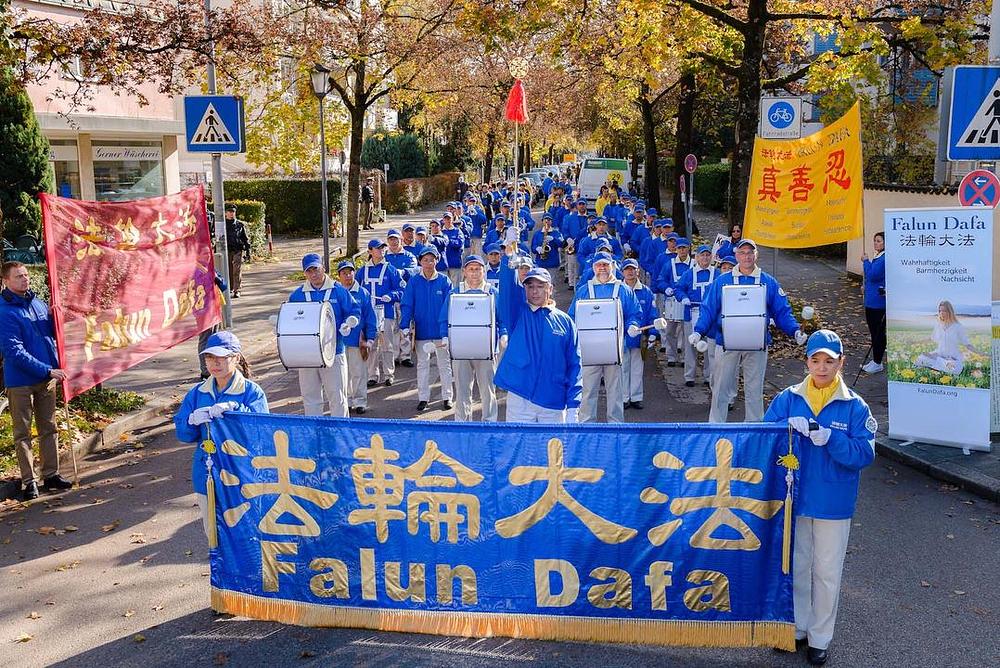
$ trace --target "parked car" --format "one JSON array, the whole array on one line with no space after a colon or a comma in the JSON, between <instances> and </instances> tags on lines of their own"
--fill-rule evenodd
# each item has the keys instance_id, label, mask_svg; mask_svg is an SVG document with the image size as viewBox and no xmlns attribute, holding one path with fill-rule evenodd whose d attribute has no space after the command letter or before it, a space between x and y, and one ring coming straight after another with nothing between
<instances>
[{"instance_id":1,"label":"parked car","mask_svg":"<svg viewBox=\"0 0 1000 668\"><path fill-rule=\"evenodd\" d=\"M3 238L3 246L2 251L3 261L18 261L27 264L44 264L45 260L42 245L39 239L33 235L29 234L25 234L18 237L14 244Z\"/></svg>"}]
</instances>

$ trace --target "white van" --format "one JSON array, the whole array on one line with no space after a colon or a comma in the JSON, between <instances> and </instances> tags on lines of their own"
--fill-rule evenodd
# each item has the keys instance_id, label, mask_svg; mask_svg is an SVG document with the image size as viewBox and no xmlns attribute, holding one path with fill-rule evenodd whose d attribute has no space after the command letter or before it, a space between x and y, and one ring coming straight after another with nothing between
<instances>
[{"instance_id":1,"label":"white van","mask_svg":"<svg viewBox=\"0 0 1000 668\"><path fill-rule=\"evenodd\" d=\"M625 159L611 158L587 158L582 161L578 183L580 196L591 203L595 202L600 193L601 186L613 181L617 182L622 188L626 188L631 174L629 161Z\"/></svg>"}]
</instances>

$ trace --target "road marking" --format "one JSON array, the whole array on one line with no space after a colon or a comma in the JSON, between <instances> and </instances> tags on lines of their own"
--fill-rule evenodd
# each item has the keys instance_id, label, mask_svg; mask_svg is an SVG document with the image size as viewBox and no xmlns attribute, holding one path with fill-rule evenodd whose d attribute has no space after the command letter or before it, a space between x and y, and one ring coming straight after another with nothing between
<instances>
[{"instance_id":1,"label":"road marking","mask_svg":"<svg viewBox=\"0 0 1000 668\"><path fill-rule=\"evenodd\" d=\"M352 641L351 645L380 648L411 649L496 659L503 659L511 661L528 662L537 660L536 656L526 651L510 650L503 649L514 641L506 639L499 645L490 649L478 649L474 647L490 639L450 638L442 640L411 642L392 642L382 641L373 636Z\"/></svg>"}]
</instances>

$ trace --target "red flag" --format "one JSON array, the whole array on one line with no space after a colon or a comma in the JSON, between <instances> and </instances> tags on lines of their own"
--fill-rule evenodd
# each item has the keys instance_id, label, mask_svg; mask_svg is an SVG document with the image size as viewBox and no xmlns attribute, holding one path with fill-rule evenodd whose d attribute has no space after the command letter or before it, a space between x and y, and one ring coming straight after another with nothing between
<instances>
[{"instance_id":1,"label":"red flag","mask_svg":"<svg viewBox=\"0 0 1000 668\"><path fill-rule=\"evenodd\" d=\"M220 321L220 303L215 290L213 257L201 185L176 194L150 199L110 203L82 201L41 194L45 243L58 350L62 368L67 371L66 390L70 398L162 351L193 336Z\"/></svg>"},{"instance_id":2,"label":"red flag","mask_svg":"<svg viewBox=\"0 0 1000 668\"><path fill-rule=\"evenodd\" d=\"M527 109L525 91L522 81L518 78L515 82L508 96L505 109L505 119L512 122L523 124L527 122Z\"/></svg>"}]
</instances>

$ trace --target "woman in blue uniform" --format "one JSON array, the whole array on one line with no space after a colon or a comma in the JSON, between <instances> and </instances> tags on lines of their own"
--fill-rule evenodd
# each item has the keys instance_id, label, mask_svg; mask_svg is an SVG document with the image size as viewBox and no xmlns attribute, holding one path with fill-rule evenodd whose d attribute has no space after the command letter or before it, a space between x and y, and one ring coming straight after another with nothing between
<instances>
[{"instance_id":1,"label":"woman in blue uniform","mask_svg":"<svg viewBox=\"0 0 1000 668\"><path fill-rule=\"evenodd\" d=\"M808 376L805 380L784 390L773 400L764 417L764 422L784 422L801 435L796 450L800 466L793 564L793 592L796 639L808 643L807 659L811 665L822 665L826 662L837 613L843 565L859 487L860 471L874 462L874 445L877 423L865 401L847 386L841 375L844 362L842 342L837 334L829 330L818 330L809 337L806 348Z\"/></svg>"},{"instance_id":2,"label":"woman in blue uniform","mask_svg":"<svg viewBox=\"0 0 1000 668\"><path fill-rule=\"evenodd\" d=\"M878 373L884 370L882 362L886 347L886 319L884 233L879 232L874 235L873 244L876 255L870 260L866 253L862 255L864 275L864 304L866 320L871 335L872 345L872 360L862 367L865 372L871 374Z\"/></svg>"}]
</instances>

